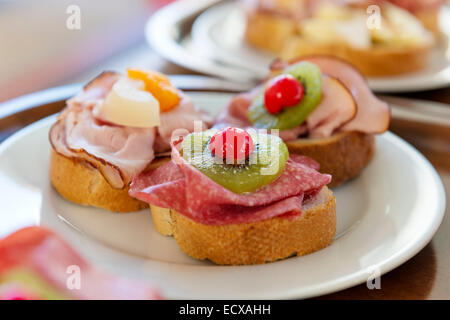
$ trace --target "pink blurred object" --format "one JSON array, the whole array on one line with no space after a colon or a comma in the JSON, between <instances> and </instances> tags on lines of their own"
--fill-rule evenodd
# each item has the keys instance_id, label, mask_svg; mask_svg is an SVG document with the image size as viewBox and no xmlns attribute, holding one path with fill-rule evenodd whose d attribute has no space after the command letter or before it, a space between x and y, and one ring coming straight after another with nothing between
<instances>
[{"instance_id":1,"label":"pink blurred object","mask_svg":"<svg viewBox=\"0 0 450 320\"><path fill-rule=\"evenodd\" d=\"M166 5L172 3L170 2L174 2L174 0L148 0L149 4L154 8L160 8Z\"/></svg>"},{"instance_id":2,"label":"pink blurred object","mask_svg":"<svg viewBox=\"0 0 450 320\"><path fill-rule=\"evenodd\" d=\"M388 1L413 13L420 10L433 10L444 4L444 0L388 0Z\"/></svg>"},{"instance_id":3,"label":"pink blurred object","mask_svg":"<svg viewBox=\"0 0 450 320\"><path fill-rule=\"evenodd\" d=\"M0 287L0 300L37 300L37 297L36 297L32 294L26 290L17 286L7 286L5 287Z\"/></svg>"},{"instance_id":4,"label":"pink blurred object","mask_svg":"<svg viewBox=\"0 0 450 320\"><path fill-rule=\"evenodd\" d=\"M102 299L106 300L127 299L160 299L161 295L151 286L147 284L106 274L91 265L86 261L64 241L57 235L51 231L41 227L27 227L12 234L0 241L0 285L2 285L2 275L12 270L29 270L38 275L48 285L63 295L76 299ZM22 290L22 285L18 290L15 286L10 290L3 291L0 297L21 298L28 298L33 297ZM78 289L69 289L68 280L71 275L71 268L79 269L80 285Z\"/></svg>"}]
</instances>

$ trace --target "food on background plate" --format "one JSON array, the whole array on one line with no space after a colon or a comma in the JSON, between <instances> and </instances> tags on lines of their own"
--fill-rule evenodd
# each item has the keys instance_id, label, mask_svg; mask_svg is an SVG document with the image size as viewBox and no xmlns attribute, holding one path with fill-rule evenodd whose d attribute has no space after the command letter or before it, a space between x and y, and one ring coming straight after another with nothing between
<instances>
[{"instance_id":1,"label":"food on background plate","mask_svg":"<svg viewBox=\"0 0 450 320\"><path fill-rule=\"evenodd\" d=\"M371 0L349 1L327 0L250 0L243 1L247 17L246 39L252 46L272 52L284 59L289 60L308 55L326 54L338 57L352 63L366 76L390 76L420 70L427 64L430 50L437 42L438 14L442 1L434 0L424 2L416 0L410 1L393 1ZM378 13L373 11L367 12L369 6L374 4L380 7L380 20L374 21Z\"/></svg>"},{"instance_id":2,"label":"food on background plate","mask_svg":"<svg viewBox=\"0 0 450 320\"><path fill-rule=\"evenodd\" d=\"M445 0L389 0L389 2L402 8L408 11L419 19L426 28L431 31L435 34L439 34L440 30L439 25L439 14Z\"/></svg>"},{"instance_id":3,"label":"food on background plate","mask_svg":"<svg viewBox=\"0 0 450 320\"><path fill-rule=\"evenodd\" d=\"M107 274L95 268L88 263L56 234L42 227L26 227L0 240L0 300L49 300L72 299L100 299L104 300L117 299L161 299L160 294L151 286L143 283L122 278Z\"/></svg>"},{"instance_id":4,"label":"food on background plate","mask_svg":"<svg viewBox=\"0 0 450 320\"><path fill-rule=\"evenodd\" d=\"M363 76L352 66L341 60L326 56L312 56L290 63L278 60L272 64L272 78L249 92L236 95L216 119L215 129L230 125L242 128L254 127L258 129L279 130L279 136L283 139L291 153L304 155L312 158L319 163L321 172L330 174L334 177L329 187L335 187L356 176L369 163L374 153L375 147L374 134L384 133L388 128L390 120L390 110L388 105L375 97L369 88Z\"/></svg>"},{"instance_id":5,"label":"food on background plate","mask_svg":"<svg viewBox=\"0 0 450 320\"><path fill-rule=\"evenodd\" d=\"M199 259L208 259L217 264L229 265L258 264L310 253L326 247L333 241L336 229L335 197L326 186L331 180L331 176L317 172L318 164L310 158L289 153L285 143L277 136L256 131L230 127L220 130L210 130L192 133L172 144L172 160L154 170L142 173L135 178L130 187L130 195L150 204L155 227L163 235L172 235L181 249L190 256Z\"/></svg>"},{"instance_id":6,"label":"food on background plate","mask_svg":"<svg viewBox=\"0 0 450 320\"><path fill-rule=\"evenodd\" d=\"M206 129L212 119L195 107L190 98L180 90L174 87L165 75L151 71L136 69L129 69L126 75L113 72L104 72L86 85L80 93L67 101L67 106L60 114L56 123L52 126L49 137L51 145L50 179L54 187L63 197L78 204L89 205L119 212L135 211L148 206L147 204L132 198L128 194L129 184L134 177L144 170L154 168L169 160L171 135L177 128L190 132L194 131L194 121L202 121L202 129Z\"/></svg>"}]
</instances>

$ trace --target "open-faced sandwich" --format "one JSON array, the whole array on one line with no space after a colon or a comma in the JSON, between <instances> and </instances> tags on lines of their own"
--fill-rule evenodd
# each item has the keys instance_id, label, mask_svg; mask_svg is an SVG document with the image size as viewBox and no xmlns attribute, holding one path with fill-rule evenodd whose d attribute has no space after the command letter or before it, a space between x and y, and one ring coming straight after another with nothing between
<instances>
[{"instance_id":1,"label":"open-faced sandwich","mask_svg":"<svg viewBox=\"0 0 450 320\"><path fill-rule=\"evenodd\" d=\"M174 142L172 146L172 160L154 170L142 173L135 178L130 187L130 195L150 204L155 227L162 235L173 235L180 248L190 256L199 259L208 259L218 264L234 265L263 263L289 257L295 254L304 255L325 247L333 241L336 228L335 197L326 186L331 180L331 176L317 172L318 164L310 158L290 154L284 142L277 136L256 131L229 127L221 130L210 130L192 133Z\"/></svg>"},{"instance_id":2,"label":"open-faced sandwich","mask_svg":"<svg viewBox=\"0 0 450 320\"><path fill-rule=\"evenodd\" d=\"M230 125L242 128L254 127L260 129L279 130L279 136L283 139L291 153L305 155L312 158L320 164L320 171L334 176L330 187L335 187L355 176L366 166L373 156L375 147L374 134L387 131L390 120L390 110L387 104L379 100L373 95L364 78L355 68L341 60L324 56L306 57L290 64L279 60L274 62L272 66L273 77L252 91L237 95L217 117L215 127L219 128Z\"/></svg>"},{"instance_id":3,"label":"open-faced sandwich","mask_svg":"<svg viewBox=\"0 0 450 320\"><path fill-rule=\"evenodd\" d=\"M365 76L387 76L420 70L426 65L430 49L436 44L435 33L438 28L437 19L441 1L434 0L428 1L411 0L413 1L353 0L250 0L244 2L247 17L246 38L251 45L274 53L288 61L302 56L321 54L332 55L353 63ZM378 5L377 10L370 10L370 5Z\"/></svg>"},{"instance_id":4,"label":"open-faced sandwich","mask_svg":"<svg viewBox=\"0 0 450 320\"><path fill-rule=\"evenodd\" d=\"M173 130L184 129L189 132L194 131L194 121L203 121L199 129L206 129L210 121L209 117L195 107L190 98L171 84L168 78L160 73L137 69L129 69L126 76L113 72L104 72L84 87L82 91L67 102L67 106L60 114L57 121L51 128L49 137L51 145L50 179L56 190L65 198L78 204L89 205L119 212L133 211L146 207L146 203L136 200L128 195L129 184L136 175L145 170L153 168L170 159L170 143Z\"/></svg>"}]
</instances>

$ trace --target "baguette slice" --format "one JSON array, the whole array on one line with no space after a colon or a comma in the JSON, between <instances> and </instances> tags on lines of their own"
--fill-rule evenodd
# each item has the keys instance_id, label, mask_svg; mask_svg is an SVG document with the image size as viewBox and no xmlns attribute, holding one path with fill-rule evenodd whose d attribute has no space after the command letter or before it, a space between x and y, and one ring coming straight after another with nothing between
<instances>
[{"instance_id":1,"label":"baguette slice","mask_svg":"<svg viewBox=\"0 0 450 320\"><path fill-rule=\"evenodd\" d=\"M98 170L87 162L81 159L74 159L66 157L58 153L52 148L50 160L50 179L52 184L59 194L68 200L81 205L98 207L115 212L130 212L149 207L147 203L138 200L129 196L128 193L129 186L122 189L113 189ZM153 161L151 166L155 167L171 159L168 157Z\"/></svg>"},{"instance_id":2,"label":"baguette slice","mask_svg":"<svg viewBox=\"0 0 450 320\"><path fill-rule=\"evenodd\" d=\"M276 217L258 222L217 226L198 223L175 211L150 205L155 227L162 235L173 235L181 250L193 258L202 260L207 259L217 264L224 265L239 265L260 264L290 257L294 255L301 256L321 249L332 243L336 230L336 211L335 198L332 193L326 186L317 195L305 203L301 215L295 218Z\"/></svg>"},{"instance_id":3,"label":"baguette slice","mask_svg":"<svg viewBox=\"0 0 450 320\"><path fill-rule=\"evenodd\" d=\"M250 44L256 47L273 53L286 60L291 60L302 56L313 55L331 55L342 59L351 63L366 76L389 76L402 74L423 69L428 62L428 58L433 44L425 44L421 46L411 47L403 47L383 45L377 45L369 49L357 49L344 44L321 44L317 42L307 41L297 34L295 21L287 18L264 12L255 12L253 13L248 13L245 37ZM434 23L431 15L429 24Z\"/></svg>"},{"instance_id":4,"label":"baguette slice","mask_svg":"<svg viewBox=\"0 0 450 320\"><path fill-rule=\"evenodd\" d=\"M379 45L369 49L359 49L343 44L321 44L306 41L300 37L294 35L285 45L280 53L281 59L290 60L303 56L314 55L331 55L351 63L364 75L374 77L398 75L421 70L426 66L432 46L431 44L413 47L400 47L383 45Z\"/></svg>"},{"instance_id":5,"label":"baguette slice","mask_svg":"<svg viewBox=\"0 0 450 320\"><path fill-rule=\"evenodd\" d=\"M320 139L301 139L285 142L290 152L291 153L305 155L317 161L320 165L319 171L323 173L327 173L332 175L332 181L328 186L333 188L358 175L365 166L369 163L373 156L375 151L375 140L374 135L356 132L344 132L335 134L328 138Z\"/></svg>"}]
</instances>

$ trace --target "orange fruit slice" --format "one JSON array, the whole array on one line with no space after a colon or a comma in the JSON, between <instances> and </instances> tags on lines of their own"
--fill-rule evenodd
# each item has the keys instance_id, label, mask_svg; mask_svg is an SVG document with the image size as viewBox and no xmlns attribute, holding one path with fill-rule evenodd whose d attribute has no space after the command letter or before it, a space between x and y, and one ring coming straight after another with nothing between
<instances>
[{"instance_id":1,"label":"orange fruit slice","mask_svg":"<svg viewBox=\"0 0 450 320\"><path fill-rule=\"evenodd\" d=\"M145 85L145 90L151 93L158 101L160 105L160 111L163 112L171 110L179 104L180 100L178 89L171 85L170 81L168 77L158 72L131 68L127 70L128 77L132 79L142 80Z\"/></svg>"}]
</instances>

